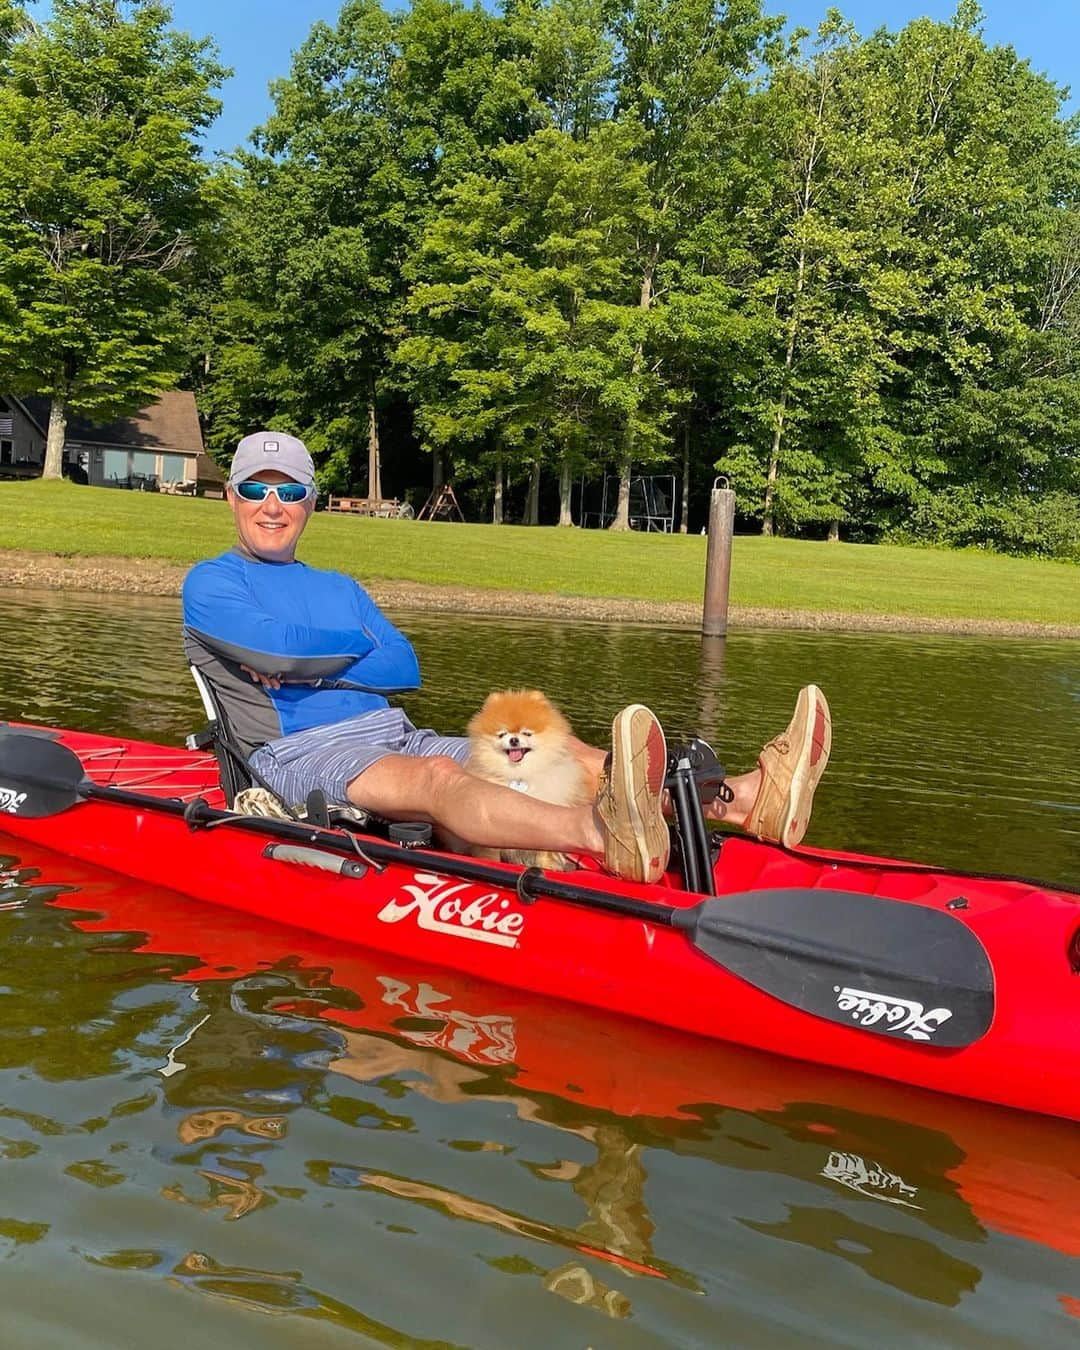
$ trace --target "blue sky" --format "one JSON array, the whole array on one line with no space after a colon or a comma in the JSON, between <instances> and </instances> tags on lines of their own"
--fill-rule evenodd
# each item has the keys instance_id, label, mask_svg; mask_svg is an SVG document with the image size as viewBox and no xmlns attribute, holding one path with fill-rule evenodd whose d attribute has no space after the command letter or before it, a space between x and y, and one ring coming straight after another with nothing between
<instances>
[{"instance_id":1,"label":"blue sky","mask_svg":"<svg viewBox=\"0 0 1080 1350\"><path fill-rule=\"evenodd\" d=\"M221 91L224 110L207 137L208 150L228 150L245 141L253 128L266 118L271 106L267 88L269 81L288 73L292 54L316 20L334 21L340 8L339 0L172 0L176 26L199 36L214 37L223 62L236 72ZM1080 85L1076 72L1080 59L1080 0L983 0L985 38L992 43L1010 45L1061 86ZM955 0L835 0L839 9L864 35L884 25L892 30L921 15L947 20L955 10ZM765 0L768 12L786 14L792 23L813 29L822 20L830 0ZM1080 86L1068 104L1070 112L1080 106ZM39 16L48 6L43 1L29 6Z\"/></svg>"}]
</instances>

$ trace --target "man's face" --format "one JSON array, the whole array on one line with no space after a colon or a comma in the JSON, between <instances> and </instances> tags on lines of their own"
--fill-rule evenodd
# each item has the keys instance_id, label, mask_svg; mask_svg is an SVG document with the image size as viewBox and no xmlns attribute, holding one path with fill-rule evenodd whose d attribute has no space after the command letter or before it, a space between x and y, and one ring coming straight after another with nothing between
<instances>
[{"instance_id":1,"label":"man's face","mask_svg":"<svg viewBox=\"0 0 1080 1350\"><path fill-rule=\"evenodd\" d=\"M315 506L315 497L312 492L299 504L282 504L276 493L270 492L259 502L245 501L230 485L227 489L227 498L231 507L240 541L255 557L272 562L289 562L293 560L297 543ZM267 469L259 472L246 481L275 484L295 481L280 471Z\"/></svg>"}]
</instances>

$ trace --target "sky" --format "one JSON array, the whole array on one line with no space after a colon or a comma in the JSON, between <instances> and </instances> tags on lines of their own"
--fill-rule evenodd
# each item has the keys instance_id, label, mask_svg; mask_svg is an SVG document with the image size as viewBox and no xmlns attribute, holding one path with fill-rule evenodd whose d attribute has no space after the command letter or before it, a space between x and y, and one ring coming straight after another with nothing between
<instances>
[{"instance_id":1,"label":"sky","mask_svg":"<svg viewBox=\"0 0 1080 1350\"><path fill-rule=\"evenodd\" d=\"M216 42L222 62L235 72L220 92L224 111L206 136L207 151L227 151L243 143L270 112L269 81L289 73L291 58L316 20L335 22L341 0L173 0L174 25L197 36L211 36ZM982 0L985 38L992 44L1012 45L1019 54L1061 86L1078 86L1066 109L1071 112L1080 107L1080 0ZM831 0L864 36L882 26L895 30L920 15L946 21L955 10L955 0ZM791 23L814 29L824 16L830 0L765 0L766 12L786 15ZM48 9L46 0L28 6L40 18Z\"/></svg>"}]
</instances>

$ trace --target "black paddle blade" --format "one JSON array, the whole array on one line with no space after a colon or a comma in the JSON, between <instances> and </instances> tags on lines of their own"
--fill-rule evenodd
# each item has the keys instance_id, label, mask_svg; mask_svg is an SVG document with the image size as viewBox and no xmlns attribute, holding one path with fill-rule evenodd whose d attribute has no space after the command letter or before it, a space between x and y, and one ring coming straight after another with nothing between
<instances>
[{"instance_id":1,"label":"black paddle blade","mask_svg":"<svg viewBox=\"0 0 1080 1350\"><path fill-rule=\"evenodd\" d=\"M6 732L0 735L0 822L4 814L28 818L41 818L58 814L82 800L80 789L84 779L83 766L74 752L48 737L30 732Z\"/></svg>"},{"instance_id":2,"label":"black paddle blade","mask_svg":"<svg viewBox=\"0 0 1080 1350\"><path fill-rule=\"evenodd\" d=\"M960 920L941 910L851 892L810 889L774 889L722 897L679 912L674 921L705 955L762 991L826 1020L901 1041L947 1047L966 1046L983 1037L995 1013L992 966L980 941Z\"/></svg>"}]
</instances>

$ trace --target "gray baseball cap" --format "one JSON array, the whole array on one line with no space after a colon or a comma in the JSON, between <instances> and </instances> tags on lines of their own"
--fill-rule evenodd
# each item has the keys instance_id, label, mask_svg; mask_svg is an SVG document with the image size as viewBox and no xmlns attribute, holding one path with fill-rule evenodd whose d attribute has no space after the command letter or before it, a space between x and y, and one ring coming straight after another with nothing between
<instances>
[{"instance_id":1,"label":"gray baseball cap","mask_svg":"<svg viewBox=\"0 0 1080 1350\"><path fill-rule=\"evenodd\" d=\"M286 433L271 431L258 431L241 439L233 456L228 480L230 484L240 483L267 469L275 469L299 483L310 486L314 483L314 464L302 440Z\"/></svg>"}]
</instances>

